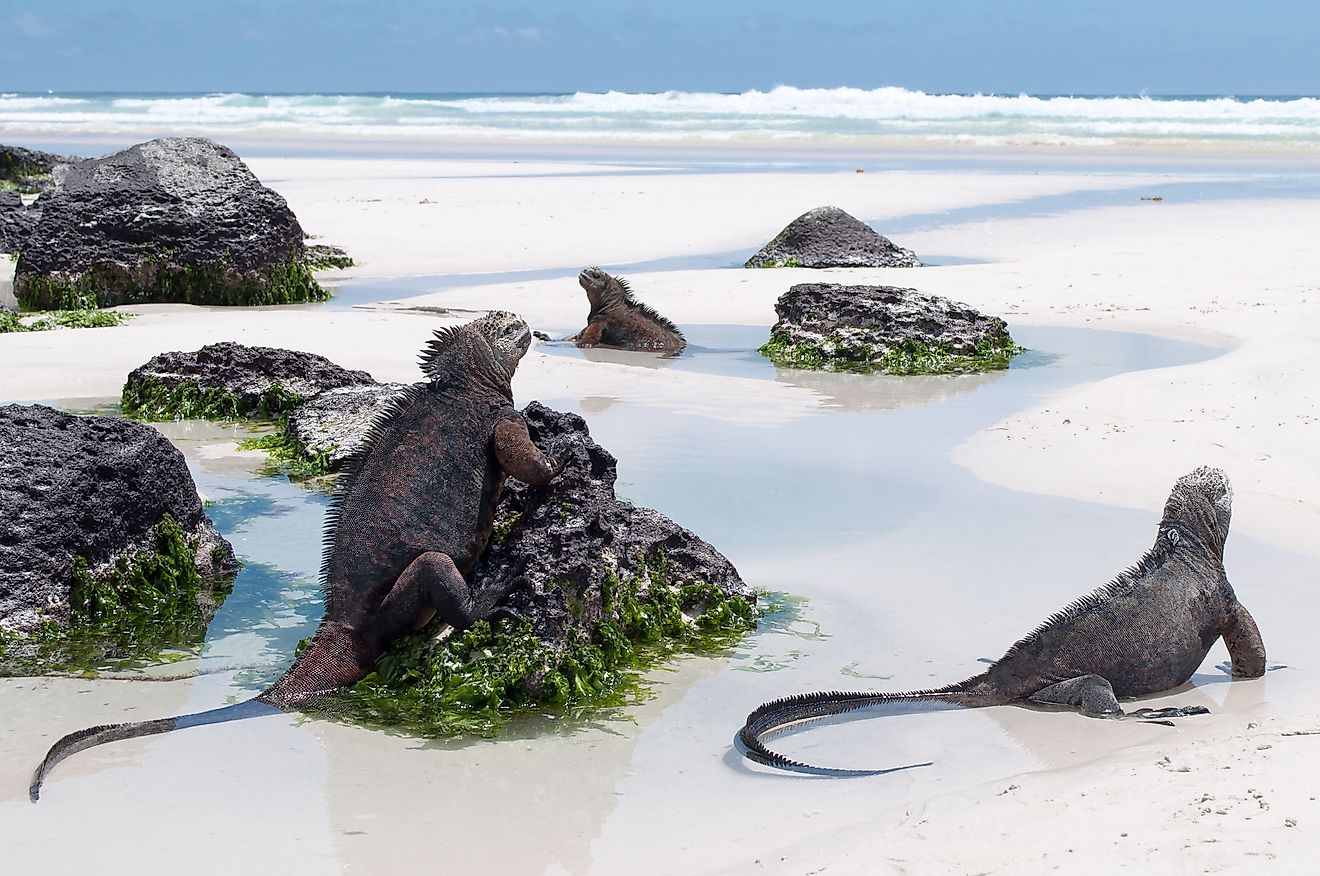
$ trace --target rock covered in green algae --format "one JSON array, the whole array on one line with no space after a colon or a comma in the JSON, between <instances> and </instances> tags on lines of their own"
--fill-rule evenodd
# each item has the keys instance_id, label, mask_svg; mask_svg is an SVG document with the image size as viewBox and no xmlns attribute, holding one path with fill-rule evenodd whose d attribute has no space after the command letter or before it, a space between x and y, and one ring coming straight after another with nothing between
<instances>
[{"instance_id":1,"label":"rock covered in green algae","mask_svg":"<svg viewBox=\"0 0 1320 876\"><path fill-rule=\"evenodd\" d=\"M778 319L760 352L782 367L855 372L887 372L893 374L955 374L1007 368L1012 357L1023 350L1010 338L1005 321L949 299L899 287L812 283L795 285L779 298L775 306Z\"/></svg>"},{"instance_id":2,"label":"rock covered in green algae","mask_svg":"<svg viewBox=\"0 0 1320 876\"><path fill-rule=\"evenodd\" d=\"M470 630L446 636L436 624L395 644L368 678L335 699L334 713L431 735L490 733L516 710L615 704L637 685L638 671L674 653L727 648L756 625L755 594L725 557L705 541L654 510L636 507L615 497L616 459L590 439L584 419L532 402L524 411L534 442L552 452L571 447L564 472L546 488L532 488L510 480L499 506L492 542L471 577L476 589L516 580L522 583L507 603L522 619L479 623Z\"/></svg>"},{"instance_id":3,"label":"rock covered in green algae","mask_svg":"<svg viewBox=\"0 0 1320 876\"><path fill-rule=\"evenodd\" d=\"M263 186L232 150L203 138L164 138L143 143L103 158L82 161L65 167L61 185L43 197L41 217L23 244L15 276L15 294L21 305L33 309L60 309L144 302L173 302L219 305L261 305L328 299L305 263L304 232L282 196Z\"/></svg>"},{"instance_id":4,"label":"rock covered in green algae","mask_svg":"<svg viewBox=\"0 0 1320 876\"><path fill-rule=\"evenodd\" d=\"M96 416L75 416L41 405L0 406L0 669L35 671L73 664L93 665L105 658L141 655L200 643L208 621L228 591L237 565L232 548L208 520L182 455L154 428L130 421Z\"/></svg>"},{"instance_id":5,"label":"rock covered in green algae","mask_svg":"<svg viewBox=\"0 0 1320 876\"><path fill-rule=\"evenodd\" d=\"M46 193L58 185L61 168L66 165L78 162L82 159L18 147L0 145L0 190L9 190L20 193L31 194Z\"/></svg>"},{"instance_id":6,"label":"rock covered in green algae","mask_svg":"<svg viewBox=\"0 0 1320 876\"><path fill-rule=\"evenodd\" d=\"M809 268L852 267L920 267L920 262L912 251L898 246L861 221L836 206L822 206L809 211L793 221L744 264L746 268L800 267Z\"/></svg>"},{"instance_id":7,"label":"rock covered in green algae","mask_svg":"<svg viewBox=\"0 0 1320 876\"><path fill-rule=\"evenodd\" d=\"M346 387L377 386L369 373L345 369L320 355L282 349L223 342L205 346L194 352L170 352L159 354L129 373L121 397L121 406L127 415L150 420L190 419L194 418L233 419L252 416L275 419L328 390Z\"/></svg>"}]
</instances>

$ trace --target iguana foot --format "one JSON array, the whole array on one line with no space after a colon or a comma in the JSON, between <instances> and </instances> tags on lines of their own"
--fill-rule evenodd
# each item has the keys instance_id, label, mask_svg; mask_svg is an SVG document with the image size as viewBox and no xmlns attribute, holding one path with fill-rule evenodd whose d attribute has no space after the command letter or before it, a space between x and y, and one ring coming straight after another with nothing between
<instances>
[{"instance_id":1,"label":"iguana foot","mask_svg":"<svg viewBox=\"0 0 1320 876\"><path fill-rule=\"evenodd\" d=\"M503 586L488 587L474 594L473 618L493 621L500 618L506 618L516 621L524 619L525 615L507 604L508 598L517 591L532 586L527 576L519 575Z\"/></svg>"},{"instance_id":2,"label":"iguana foot","mask_svg":"<svg viewBox=\"0 0 1320 876\"><path fill-rule=\"evenodd\" d=\"M1209 708L1202 706L1188 706L1184 707L1144 708L1125 713L1118 717L1129 720L1136 720L1170 726L1174 726L1173 722L1166 719L1187 717L1209 713Z\"/></svg>"},{"instance_id":3,"label":"iguana foot","mask_svg":"<svg viewBox=\"0 0 1320 876\"><path fill-rule=\"evenodd\" d=\"M1231 662L1225 661L1216 665L1216 668L1228 675L1236 677L1244 677L1239 675L1235 676ZM1265 671L1272 671L1290 668L1286 664L1267 662L1265 666Z\"/></svg>"}]
</instances>

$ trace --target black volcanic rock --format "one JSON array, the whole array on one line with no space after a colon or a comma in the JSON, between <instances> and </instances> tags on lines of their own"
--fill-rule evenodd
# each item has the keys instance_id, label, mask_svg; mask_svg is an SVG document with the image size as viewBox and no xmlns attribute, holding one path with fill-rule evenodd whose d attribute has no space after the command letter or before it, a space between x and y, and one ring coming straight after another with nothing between
<instances>
[{"instance_id":1,"label":"black volcanic rock","mask_svg":"<svg viewBox=\"0 0 1320 876\"><path fill-rule=\"evenodd\" d=\"M328 298L304 264L304 233L282 196L263 186L232 150L200 138L165 138L140 144L103 158L86 160L65 167L61 185L41 199L41 218L23 245L15 277L15 295L20 303L35 309L161 301L207 304L255 305Z\"/></svg>"},{"instance_id":2,"label":"black volcanic rock","mask_svg":"<svg viewBox=\"0 0 1320 876\"><path fill-rule=\"evenodd\" d=\"M667 584L680 587L705 581L722 595L755 603L755 594L725 557L695 534L656 511L632 505L615 497L616 459L591 439L585 422L579 415L557 411L533 401L522 411L534 442L552 457L566 449L569 457L564 471L545 488L532 488L510 478L498 507L496 535L472 575L473 589L495 586L522 579L525 584L510 597L509 606L532 621L534 632L544 641L562 649L577 635L588 635L604 612L609 579L639 581L643 593L655 576L657 558L662 556ZM700 616L705 604L697 599L682 607L689 616Z\"/></svg>"},{"instance_id":3,"label":"black volcanic rock","mask_svg":"<svg viewBox=\"0 0 1320 876\"><path fill-rule=\"evenodd\" d=\"M1005 368L1020 348L1011 340L1005 321L946 298L899 287L813 283L793 285L775 304L778 320L761 352L780 366L848 371L885 371L901 374L926 373L952 373Z\"/></svg>"},{"instance_id":4,"label":"black volcanic rock","mask_svg":"<svg viewBox=\"0 0 1320 876\"><path fill-rule=\"evenodd\" d=\"M196 418L232 418L252 415L272 416L284 413L329 390L343 387L376 386L369 373L344 369L324 357L310 353L225 342L205 346L194 352L170 352L159 354L129 373L120 403L128 414L148 419Z\"/></svg>"},{"instance_id":5,"label":"black volcanic rock","mask_svg":"<svg viewBox=\"0 0 1320 876\"><path fill-rule=\"evenodd\" d=\"M744 264L748 268L793 267L818 268L841 267L919 267L920 263L912 251L897 246L864 223L837 207L821 206L799 216Z\"/></svg>"},{"instance_id":6,"label":"black volcanic rock","mask_svg":"<svg viewBox=\"0 0 1320 876\"><path fill-rule=\"evenodd\" d=\"M67 626L74 608L74 566L83 562L92 582L102 584L115 578L118 564L156 553L157 530L166 514L179 524L202 579L217 579L235 571L237 566L232 549L208 520L182 454L154 428L132 421L94 416L75 416L41 405L7 405L0 408L0 633L31 630L48 621ZM206 592L192 595L202 604L182 607L202 613L202 631L217 601Z\"/></svg>"},{"instance_id":7,"label":"black volcanic rock","mask_svg":"<svg viewBox=\"0 0 1320 876\"><path fill-rule=\"evenodd\" d=\"M40 216L40 210L34 206L24 206L21 196L15 191L0 190L0 253L17 253L35 226Z\"/></svg>"}]
</instances>

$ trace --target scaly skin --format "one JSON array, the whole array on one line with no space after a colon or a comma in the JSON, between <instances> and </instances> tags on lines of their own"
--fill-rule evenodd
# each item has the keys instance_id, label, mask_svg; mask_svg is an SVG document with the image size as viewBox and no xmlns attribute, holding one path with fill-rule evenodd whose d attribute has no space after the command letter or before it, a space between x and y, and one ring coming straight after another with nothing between
<instances>
[{"instance_id":1,"label":"scaly skin","mask_svg":"<svg viewBox=\"0 0 1320 876\"><path fill-rule=\"evenodd\" d=\"M1265 673L1265 648L1253 619L1237 599L1224 570L1223 553L1231 518L1231 487L1221 470L1202 467L1179 479L1167 501L1154 546L1136 564L1107 585L1069 605L1017 643L985 673L942 688L904 692L827 692L797 695L766 703L750 714L738 737L749 759L775 767L822 775L873 775L893 770L852 770L815 767L789 759L768 749L760 738L767 732L801 721L886 703L930 702L972 707L1024 703L1072 707L1091 717L1155 720L1206 712L1200 707L1123 712L1116 698L1147 695L1177 687L1189 679L1221 636L1229 649L1234 677L1255 678Z\"/></svg>"},{"instance_id":2,"label":"scaly skin","mask_svg":"<svg viewBox=\"0 0 1320 876\"><path fill-rule=\"evenodd\" d=\"M610 275L598 268L592 267L581 271L579 281L587 295L590 306L587 325L570 339L579 347L609 346L627 350L654 351L675 354L684 349L686 342L681 333L674 324L634 298L626 282Z\"/></svg>"},{"instance_id":3,"label":"scaly skin","mask_svg":"<svg viewBox=\"0 0 1320 876\"><path fill-rule=\"evenodd\" d=\"M465 580L490 539L498 497L508 474L534 486L548 483L562 467L550 463L533 444L512 400L511 378L531 339L527 325L513 314L494 312L465 326L438 331L422 354L422 366L431 382L410 387L376 422L359 456L346 469L326 522L322 585L327 609L315 636L284 675L253 700L209 712L145 722L95 727L68 735L54 745L32 779L29 796L36 802L44 776L64 757L93 745L294 707L361 680L395 639L426 624L436 614L459 629L492 615L508 592L471 591Z\"/></svg>"}]
</instances>

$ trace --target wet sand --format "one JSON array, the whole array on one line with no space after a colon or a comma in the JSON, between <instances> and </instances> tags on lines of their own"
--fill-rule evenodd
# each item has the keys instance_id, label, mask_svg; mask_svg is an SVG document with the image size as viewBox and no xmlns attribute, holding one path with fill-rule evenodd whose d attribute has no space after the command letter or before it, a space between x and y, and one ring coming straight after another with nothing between
<instances>
[{"instance_id":1,"label":"wet sand","mask_svg":"<svg viewBox=\"0 0 1320 876\"><path fill-rule=\"evenodd\" d=\"M279 716L98 748L61 765L39 807L25 801L27 774L54 737L82 725L206 708L249 695L252 681L223 674L171 685L47 680L0 680L0 815L10 859L25 867L217 871L367 871L418 865L497 873L1030 872L1073 864L1232 869L1311 853L1317 812L1302 783L1315 758L1303 733L1320 728L1320 703L1306 676L1317 571L1312 455L1316 369L1312 230L1320 208L1308 199L1064 207L1048 217L1012 215L1013 202L1115 185L1072 167L1041 175L1004 173L556 176L436 163L262 159L251 164L289 198L305 225L364 261L336 282L399 289L408 306L515 309L554 337L578 329L586 311L575 270L755 247L804 209L831 201L871 220L949 210L951 218L897 242L966 261L919 270L806 272L679 268L631 274L638 295L681 324L698 350L665 363L540 346L522 364L514 393L585 413L597 438L620 458L620 494L665 512L724 550L753 584L807 597L803 624L754 636L728 660L685 660L627 720L456 747ZM1051 612L1129 565L1151 542L1160 506L1176 476L1201 463L1224 466L1238 488L1228 572L1262 627L1272 658L1290 667L1254 682L1230 681L1213 666L1226 656L1218 645L1191 684L1148 703L1208 704L1214 714L1168 727L1109 723L1011 708L883 716L831 724L776 740L784 752L835 765L880 766L934 760L935 766L862 781L822 781L771 773L742 763L728 744L745 713L766 698L819 687L920 688L969 676ZM912 383L778 372L749 352L788 284L818 277L894 283L946 294L1007 317L1033 352L1005 375ZM126 372L156 352L227 339L313 350L386 380L415 379L414 350L444 316L400 308L219 311L154 305L126 327L0 338L0 385L0 400L115 396ZM275 661L315 620L318 498L266 482L261 513L230 522L240 555L288 575L264 577L215 624L205 662L240 657ZM223 435L183 442L208 497L238 501L253 475ZM564 276L465 285L391 280L392 276L549 269L558 264ZM1121 184L1157 190L1164 179L1137 174ZM1006 211L966 220L962 210L999 203Z\"/></svg>"}]
</instances>

